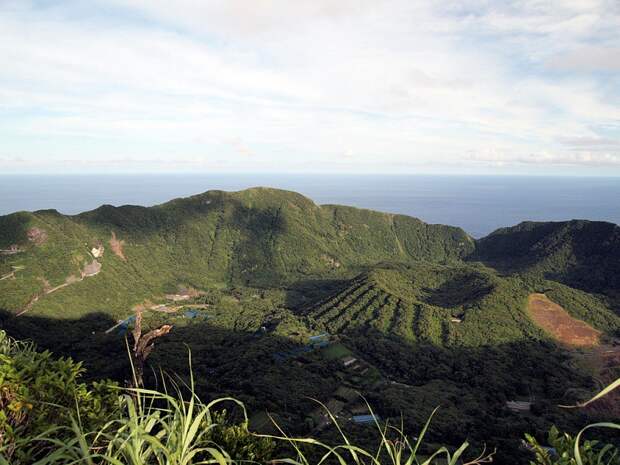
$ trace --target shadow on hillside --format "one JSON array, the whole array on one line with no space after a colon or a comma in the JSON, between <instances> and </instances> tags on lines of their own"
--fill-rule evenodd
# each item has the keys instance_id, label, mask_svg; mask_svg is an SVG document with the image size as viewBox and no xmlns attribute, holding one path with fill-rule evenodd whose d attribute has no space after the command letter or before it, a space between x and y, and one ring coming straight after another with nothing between
<instances>
[{"instance_id":1,"label":"shadow on hillside","mask_svg":"<svg viewBox=\"0 0 620 465\"><path fill-rule=\"evenodd\" d=\"M36 343L39 348L52 351L55 355L69 356L77 360L83 361L87 371L87 378L108 378L123 380L130 368L125 345L122 338L106 335L104 331L117 323L110 316L103 313L91 313L79 319L59 319L35 317L26 314L16 318L13 313L0 310L0 328L5 330L9 335L21 340L30 340Z\"/></svg>"},{"instance_id":2,"label":"shadow on hillside","mask_svg":"<svg viewBox=\"0 0 620 465\"><path fill-rule=\"evenodd\" d=\"M436 288L424 288L423 290L428 296L422 300L428 304L449 309L460 306L467 303L471 303L479 300L490 294L493 290L493 286L483 277L473 273L459 275L446 281Z\"/></svg>"},{"instance_id":3,"label":"shadow on hillside","mask_svg":"<svg viewBox=\"0 0 620 465\"><path fill-rule=\"evenodd\" d=\"M468 260L479 260L503 273L513 273L526 271L530 268L541 264L539 271L546 279L557 281L584 291L606 293L620 288L620 245L617 226L606 222L574 220L566 223L535 223L524 229L511 228L500 230L478 241L477 250Z\"/></svg>"},{"instance_id":4,"label":"shadow on hillside","mask_svg":"<svg viewBox=\"0 0 620 465\"><path fill-rule=\"evenodd\" d=\"M285 288L286 294L285 303L286 307L291 309L299 314L303 314L308 310L321 304L322 301L345 289L350 284L351 280L343 277L331 279L309 279L299 280L290 285Z\"/></svg>"},{"instance_id":5,"label":"shadow on hillside","mask_svg":"<svg viewBox=\"0 0 620 465\"><path fill-rule=\"evenodd\" d=\"M179 317L176 321L168 320L175 325L170 334L157 340L154 351L146 364L153 370L147 370L147 382L156 383L154 372L161 370L174 376L181 385L190 383L189 354L191 350L192 368L197 390L203 400L232 396L244 402L251 412L266 410L280 413L285 427L299 431L303 427L306 414L318 407L312 399L328 400L337 381L333 374L333 368L314 353L290 355L306 344L267 332L238 331L222 328L200 318L190 319ZM63 320L37 317L26 315L16 317L6 312L0 312L0 328L17 339L34 341L40 349L47 349L59 356L69 356L84 363L86 370L85 379L111 378L123 383L131 377L131 369L124 336L115 331L108 335L103 332L117 322L102 313L93 313L76 320ZM126 339L131 346L133 341L129 332ZM277 358L275 354L284 354L285 361Z\"/></svg>"},{"instance_id":6,"label":"shadow on hillside","mask_svg":"<svg viewBox=\"0 0 620 465\"><path fill-rule=\"evenodd\" d=\"M342 340L365 365L378 368L380 375L344 367L339 359L329 360L326 352L319 350L280 360L273 355L292 353L304 344L273 333L239 331L218 327L216 322L196 319L177 324L171 333L158 341L148 364L152 368L175 374L182 383L189 383L188 348L191 352L192 366L197 391L203 400L231 396L243 401L251 413L265 411L278 413L280 425L293 434L308 434L307 415L318 407L311 399L330 401L339 387L346 386L362 393L381 417L403 422L405 429L412 434L418 432L435 406L441 406L429 432L428 440L457 445L468 437L476 444L500 445L507 457L518 452L523 432L536 433L541 440L552 422L569 431L584 425L586 421L579 413L558 412L552 405L579 400L577 395L592 386L590 380L570 366L567 355L552 344L526 341L473 348L445 348L413 343L368 329L343 335ZM130 374L124 336L102 333L116 322L102 314L90 314L78 320L61 320L24 316L16 318L3 313L0 317L0 326L16 338L34 340L41 347L85 362L89 378L111 377L123 382ZM345 419L340 419L351 437L366 444L375 437L371 427L355 425ZM526 400L532 397L538 410L533 414L515 414L504 408L507 400ZM333 427L316 434L327 440L337 440ZM154 383L152 373L147 382Z\"/></svg>"}]
</instances>

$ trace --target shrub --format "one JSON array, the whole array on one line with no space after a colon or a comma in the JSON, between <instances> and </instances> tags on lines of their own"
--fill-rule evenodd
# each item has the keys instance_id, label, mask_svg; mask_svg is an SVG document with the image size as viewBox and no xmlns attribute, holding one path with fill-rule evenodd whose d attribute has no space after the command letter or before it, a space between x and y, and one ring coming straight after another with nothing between
<instances>
[{"instance_id":1,"label":"shrub","mask_svg":"<svg viewBox=\"0 0 620 465\"><path fill-rule=\"evenodd\" d=\"M535 454L535 460L530 464L535 465L616 465L620 464L620 450L612 445L603 443L596 440L586 440L582 442L577 442L577 438L566 433L561 433L555 426L550 429L548 436L549 447L541 446L536 439L530 435L526 435L527 445Z\"/></svg>"},{"instance_id":2,"label":"shrub","mask_svg":"<svg viewBox=\"0 0 620 465\"><path fill-rule=\"evenodd\" d=\"M46 454L48 448L37 439L54 428L52 438L62 439L67 433L52 427L56 425L70 425L72 419L79 419L84 428L99 428L118 411L120 405L115 383L108 381L96 382L88 385L79 381L84 370L81 365L68 358L54 358L49 351L37 352L33 344L16 341L8 337L4 331L0 331L0 452L10 459L14 465L32 463L33 459Z\"/></svg>"}]
</instances>

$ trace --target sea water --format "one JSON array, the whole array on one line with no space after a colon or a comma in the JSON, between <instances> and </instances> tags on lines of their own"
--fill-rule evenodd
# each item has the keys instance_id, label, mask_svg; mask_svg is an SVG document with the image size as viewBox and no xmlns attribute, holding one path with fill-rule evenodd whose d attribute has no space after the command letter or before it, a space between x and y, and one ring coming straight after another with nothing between
<instances>
[{"instance_id":1,"label":"sea water","mask_svg":"<svg viewBox=\"0 0 620 465\"><path fill-rule=\"evenodd\" d=\"M427 222L459 226L475 237L481 237L500 227L513 225L525 220L554 221L573 219L604 220L620 224L620 178L580 177L474 176L401 175L333 175L245 174L189 175L71 175L67 176L13 175L0 176L0 215L22 210L55 209L66 214L74 214L95 208L103 204L121 205L128 204L149 206L214 189L233 191L255 186L264 186L292 190L307 196L319 204L340 204L414 216Z\"/></svg>"}]
</instances>

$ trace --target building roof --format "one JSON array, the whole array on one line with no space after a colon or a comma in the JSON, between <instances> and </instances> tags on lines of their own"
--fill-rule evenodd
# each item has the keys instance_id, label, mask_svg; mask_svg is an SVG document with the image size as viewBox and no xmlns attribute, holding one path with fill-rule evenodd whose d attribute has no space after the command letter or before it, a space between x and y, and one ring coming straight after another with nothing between
<instances>
[{"instance_id":1,"label":"building roof","mask_svg":"<svg viewBox=\"0 0 620 465\"><path fill-rule=\"evenodd\" d=\"M353 421L357 423L367 423L374 422L375 420L379 421L379 417L375 415L370 414L368 415L357 415L353 416Z\"/></svg>"},{"instance_id":2,"label":"building roof","mask_svg":"<svg viewBox=\"0 0 620 465\"><path fill-rule=\"evenodd\" d=\"M523 401L508 401L507 400L506 405L510 410L519 411L529 411L531 407L531 402Z\"/></svg>"}]
</instances>

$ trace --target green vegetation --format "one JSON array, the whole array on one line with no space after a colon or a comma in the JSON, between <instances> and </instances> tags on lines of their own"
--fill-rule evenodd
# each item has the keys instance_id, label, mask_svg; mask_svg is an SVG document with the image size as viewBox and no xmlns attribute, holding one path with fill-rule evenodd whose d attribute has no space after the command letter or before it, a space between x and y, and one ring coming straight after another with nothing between
<instances>
[{"instance_id":1,"label":"green vegetation","mask_svg":"<svg viewBox=\"0 0 620 465\"><path fill-rule=\"evenodd\" d=\"M428 430L436 410L428 416L417 437L411 438L402 425L395 427L375 417L374 440L359 446L349 439L328 407L323 405L326 416L338 432L338 439L332 444L308 437L289 436L276 424L279 434L266 436L248 431L248 417L244 405L233 398L221 398L205 404L196 395L191 368L188 384L169 376L162 375L163 389L122 388L108 380L89 387L80 381L79 365L68 359L53 359L48 352L38 353L33 345L16 342L0 331L0 352L3 361L0 385L2 412L0 424L0 465L21 464L58 465L62 464L181 465L251 463L286 463L301 465L325 463L386 465L446 463L451 465L460 463L469 456L468 464L485 463L496 454L485 451L473 456L466 441L454 449L428 444ZM619 451L613 445L580 438L592 426L619 428L616 424L586 426L574 439L569 435L560 435L555 427L550 429L549 442L554 448L542 447L533 436L525 435L537 463L542 465L565 464L617 464ZM67 392L67 386L75 390L73 398ZM50 393L60 395L50 403ZM233 408L233 416L228 413L226 406Z\"/></svg>"},{"instance_id":2,"label":"green vegetation","mask_svg":"<svg viewBox=\"0 0 620 465\"><path fill-rule=\"evenodd\" d=\"M27 464L48 454L48 447L39 443L38 438L44 436L51 441L67 440L67 432L60 429L52 428L54 424L69 426L72 421L79 421L82 427L89 429L97 429L116 416L120 409L120 403L116 392L117 384L109 381L104 381L87 384L79 381L83 371L81 365L68 358L55 359L49 351L38 352L32 343L18 342L7 337L5 332L0 332L0 447L5 457L10 458L14 464Z\"/></svg>"},{"instance_id":3,"label":"green vegetation","mask_svg":"<svg viewBox=\"0 0 620 465\"><path fill-rule=\"evenodd\" d=\"M500 229L477 242L475 257L490 263L506 272L517 272L539 276L590 292L612 293L620 287L620 227L611 223L574 220L565 222L547 222L543 223L525 222L513 227Z\"/></svg>"},{"instance_id":4,"label":"green vegetation","mask_svg":"<svg viewBox=\"0 0 620 465\"><path fill-rule=\"evenodd\" d=\"M100 311L119 316L131 305L164 293L175 292L179 283L201 289L235 285L270 287L293 283L302 279L340 276L381 261L408 261L415 259L442 261L460 259L473 250L473 241L459 228L425 224L415 219L346 207L326 206L320 207L298 194L270 189L252 189L237 193L212 192L150 208L104 206L94 211L71 217L63 216L54 211L15 214L0 218L0 250L15 245L25 249L24 253L0 256L0 273L9 272L12 265L24 266L18 280L2 280L0 305L9 311L20 311L34 295L44 289L44 280L52 287L65 283L69 275L79 276L81 268L92 259L89 252L94 245L103 244L106 249L101 259L102 269L96 279L87 279L43 298L33 306L37 312L44 304L45 314L61 318L78 316L87 311ZM124 243L123 252L126 260L113 253L109 242L113 234ZM27 238L33 228L44 230L48 238L38 245Z\"/></svg>"},{"instance_id":5,"label":"green vegetation","mask_svg":"<svg viewBox=\"0 0 620 465\"><path fill-rule=\"evenodd\" d=\"M617 226L597 222L527 223L498 231L477 242L454 226L428 225L414 218L338 206L319 206L296 193L260 188L235 193L214 191L154 207L106 206L72 217L51 210L0 216L0 327L16 338L36 341L40 347L79 361L55 369L78 384L66 383L67 392L93 392L93 403L85 397L82 431L95 430L128 405L101 391L130 378L124 338L132 324L118 324L134 314L135 305L143 307L145 331L169 323L174 329L159 341L149 360L150 368L173 372L187 381L194 374L193 393L206 401L231 396L246 405L260 429L270 430L267 413L288 433L335 444L341 437L312 399L317 399L332 408L348 438L361 444L379 444L371 428L352 419L369 412L362 398L368 399L380 418L419 432L435 407L440 406L425 436L431 444L445 444L456 450L467 439L472 455L497 446L496 463L524 463L532 455L520 446L525 432L541 440L553 424L573 436L586 422L613 420L613 411L567 412L555 406L583 401L618 369L612 365L600 372L593 353L583 348L579 354L559 345L531 321L526 308L529 294L541 291L573 315L603 332L602 342L610 345L620 334L618 289L620 237ZM532 402L528 411L511 411L507 401ZM156 387L161 378L146 370L146 386ZM193 353L193 374L188 371L186 357L188 345ZM331 336L320 345L309 338L326 332ZM159 397L157 402L175 409L173 399ZM50 390L46 396L64 399L62 391ZM65 420L78 414L76 409L66 411ZM242 424L234 413L230 427Z\"/></svg>"},{"instance_id":6,"label":"green vegetation","mask_svg":"<svg viewBox=\"0 0 620 465\"><path fill-rule=\"evenodd\" d=\"M565 433L561 433L553 426L548 435L547 442L550 446L543 446L532 436L526 434L527 444L535 454L535 461L530 462L534 465L620 465L620 449L610 444L606 444L596 440L588 440L578 443L577 438ZM620 426L611 424L606 426L616 429Z\"/></svg>"}]
</instances>

